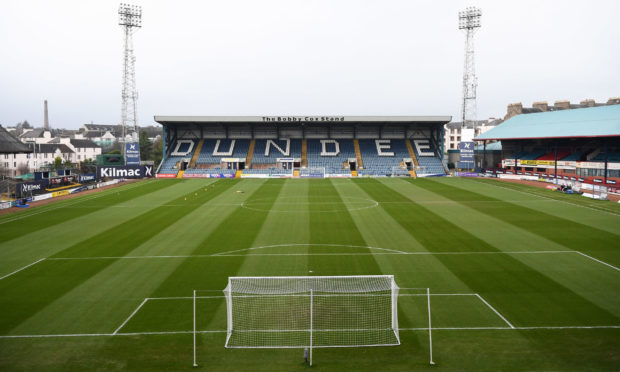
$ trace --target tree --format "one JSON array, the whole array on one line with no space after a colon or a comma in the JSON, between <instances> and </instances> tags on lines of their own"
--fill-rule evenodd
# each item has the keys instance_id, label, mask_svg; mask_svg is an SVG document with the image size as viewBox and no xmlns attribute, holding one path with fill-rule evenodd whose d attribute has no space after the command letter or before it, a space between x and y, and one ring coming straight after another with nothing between
<instances>
[{"instance_id":1,"label":"tree","mask_svg":"<svg viewBox=\"0 0 620 372\"><path fill-rule=\"evenodd\" d=\"M59 169L62 167L63 160L62 159L60 156L56 156L54 160L54 169L58 170Z\"/></svg>"},{"instance_id":2,"label":"tree","mask_svg":"<svg viewBox=\"0 0 620 372\"><path fill-rule=\"evenodd\" d=\"M163 142L161 138L159 138L155 140L153 145L152 160L154 160L154 163L156 166L161 162L163 154Z\"/></svg>"},{"instance_id":3,"label":"tree","mask_svg":"<svg viewBox=\"0 0 620 372\"><path fill-rule=\"evenodd\" d=\"M21 128L26 129L31 129L32 127L27 120L24 120L21 124Z\"/></svg>"},{"instance_id":4,"label":"tree","mask_svg":"<svg viewBox=\"0 0 620 372\"><path fill-rule=\"evenodd\" d=\"M29 164L21 162L23 163L20 163L17 169L21 176L22 175L30 173L30 170L28 165Z\"/></svg>"},{"instance_id":5,"label":"tree","mask_svg":"<svg viewBox=\"0 0 620 372\"><path fill-rule=\"evenodd\" d=\"M139 137L140 153L140 159L143 160L150 160L152 156L153 149L153 145L151 141L149 140L147 131L142 130L144 131L140 131Z\"/></svg>"},{"instance_id":6,"label":"tree","mask_svg":"<svg viewBox=\"0 0 620 372\"><path fill-rule=\"evenodd\" d=\"M110 145L103 149L104 150L103 153L106 154L120 154L122 149L121 144L118 140L116 140Z\"/></svg>"},{"instance_id":7,"label":"tree","mask_svg":"<svg viewBox=\"0 0 620 372\"><path fill-rule=\"evenodd\" d=\"M71 168L73 164L72 163L69 159L66 159L64 162L65 169L66 168Z\"/></svg>"}]
</instances>

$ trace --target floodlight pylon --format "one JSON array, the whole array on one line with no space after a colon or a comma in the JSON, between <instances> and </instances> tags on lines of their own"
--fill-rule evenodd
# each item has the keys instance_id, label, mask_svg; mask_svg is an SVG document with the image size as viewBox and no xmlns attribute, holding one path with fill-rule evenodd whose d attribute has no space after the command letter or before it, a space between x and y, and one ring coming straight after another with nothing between
<instances>
[{"instance_id":1,"label":"floodlight pylon","mask_svg":"<svg viewBox=\"0 0 620 372\"><path fill-rule=\"evenodd\" d=\"M480 20L482 13L479 8L469 7L459 13L459 29L464 30L466 35L463 80L463 89L462 118L463 128L469 129L473 129L475 135L477 119L476 121L477 113L476 93L477 87L477 79L475 71L474 50L474 35L477 29L481 27Z\"/></svg>"},{"instance_id":2,"label":"floodlight pylon","mask_svg":"<svg viewBox=\"0 0 620 372\"><path fill-rule=\"evenodd\" d=\"M138 95L136 87L135 72L135 63L136 59L134 54L133 35L137 29L142 27L142 10L140 6L121 3L118 10L119 18L119 25L123 27L124 37L123 77L122 90L122 95L121 120L123 143L125 140L127 126L132 127L136 133L138 129L137 106L137 101Z\"/></svg>"}]
</instances>

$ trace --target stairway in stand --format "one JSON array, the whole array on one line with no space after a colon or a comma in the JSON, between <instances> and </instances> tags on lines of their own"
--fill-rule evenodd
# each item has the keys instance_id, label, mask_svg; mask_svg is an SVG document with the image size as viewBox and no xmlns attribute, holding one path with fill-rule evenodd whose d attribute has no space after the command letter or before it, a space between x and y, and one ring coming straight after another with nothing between
<instances>
[{"instance_id":1,"label":"stairway in stand","mask_svg":"<svg viewBox=\"0 0 620 372\"><path fill-rule=\"evenodd\" d=\"M418 161L413 148L410 140L408 139L405 140L408 151L414 165L414 168L417 168L419 165ZM418 178L417 177L415 170L409 170L409 174L414 178Z\"/></svg>"},{"instance_id":2,"label":"stairway in stand","mask_svg":"<svg viewBox=\"0 0 620 372\"><path fill-rule=\"evenodd\" d=\"M255 139L251 139L249 146L248 153L246 160L245 168L248 169L250 169L251 164L255 147Z\"/></svg>"},{"instance_id":3,"label":"stairway in stand","mask_svg":"<svg viewBox=\"0 0 620 372\"><path fill-rule=\"evenodd\" d=\"M204 139L201 139L198 144L195 150L191 160L189 164L188 168L195 168L195 165L201 151L201 149L204 143Z\"/></svg>"},{"instance_id":4,"label":"stairway in stand","mask_svg":"<svg viewBox=\"0 0 620 372\"><path fill-rule=\"evenodd\" d=\"M361 152L358 139L354 139L353 141L354 143L355 155L356 153L357 167L359 169L363 169L364 167ZM356 174L355 176L357 176L357 171Z\"/></svg>"},{"instance_id":5,"label":"stairway in stand","mask_svg":"<svg viewBox=\"0 0 620 372\"><path fill-rule=\"evenodd\" d=\"M301 149L302 154L301 163L301 167L307 167L307 141L308 140L304 139L302 141L302 151Z\"/></svg>"}]
</instances>

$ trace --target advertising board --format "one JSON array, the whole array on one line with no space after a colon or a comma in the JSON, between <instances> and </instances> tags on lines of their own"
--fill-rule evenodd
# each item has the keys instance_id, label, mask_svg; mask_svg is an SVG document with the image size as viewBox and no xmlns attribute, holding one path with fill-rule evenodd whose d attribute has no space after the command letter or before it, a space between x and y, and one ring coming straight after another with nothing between
<instances>
[{"instance_id":1,"label":"advertising board","mask_svg":"<svg viewBox=\"0 0 620 372\"><path fill-rule=\"evenodd\" d=\"M125 146L125 151L126 165L140 165L140 148L139 143L126 143Z\"/></svg>"},{"instance_id":2,"label":"advertising board","mask_svg":"<svg viewBox=\"0 0 620 372\"><path fill-rule=\"evenodd\" d=\"M136 178L153 177L153 165L129 165L127 166L97 166L97 174L99 178Z\"/></svg>"}]
</instances>

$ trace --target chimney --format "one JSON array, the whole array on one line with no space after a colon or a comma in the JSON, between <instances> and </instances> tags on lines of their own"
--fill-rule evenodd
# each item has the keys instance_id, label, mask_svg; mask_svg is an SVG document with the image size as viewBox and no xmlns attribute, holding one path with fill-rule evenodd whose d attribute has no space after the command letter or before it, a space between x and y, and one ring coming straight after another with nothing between
<instances>
[{"instance_id":1,"label":"chimney","mask_svg":"<svg viewBox=\"0 0 620 372\"><path fill-rule=\"evenodd\" d=\"M44 130L49 131L49 127L48 112L48 104L46 99L44 102Z\"/></svg>"},{"instance_id":2,"label":"chimney","mask_svg":"<svg viewBox=\"0 0 620 372\"><path fill-rule=\"evenodd\" d=\"M595 106L595 102L594 99L585 99L580 102L580 105L584 107L593 107Z\"/></svg>"},{"instance_id":3,"label":"chimney","mask_svg":"<svg viewBox=\"0 0 620 372\"><path fill-rule=\"evenodd\" d=\"M522 114L523 110L522 103L512 103L514 104L509 104L507 108L507 113L504 119L505 120L507 120L512 117L518 115Z\"/></svg>"},{"instance_id":4,"label":"chimney","mask_svg":"<svg viewBox=\"0 0 620 372\"><path fill-rule=\"evenodd\" d=\"M563 100L559 101L555 101L554 106L557 110L571 109L570 108L570 101L566 100Z\"/></svg>"},{"instance_id":5,"label":"chimney","mask_svg":"<svg viewBox=\"0 0 620 372\"><path fill-rule=\"evenodd\" d=\"M540 101L538 102L534 102L533 104L533 108L535 108L539 109L543 112L549 111L548 110L548 103L545 101Z\"/></svg>"}]
</instances>

